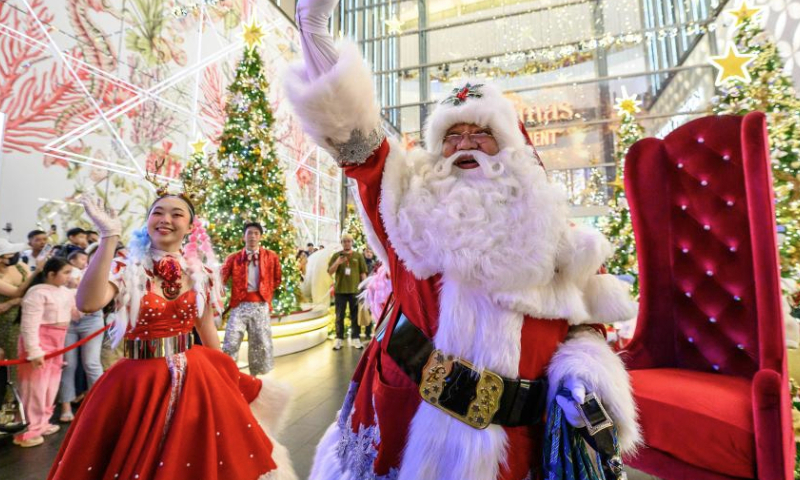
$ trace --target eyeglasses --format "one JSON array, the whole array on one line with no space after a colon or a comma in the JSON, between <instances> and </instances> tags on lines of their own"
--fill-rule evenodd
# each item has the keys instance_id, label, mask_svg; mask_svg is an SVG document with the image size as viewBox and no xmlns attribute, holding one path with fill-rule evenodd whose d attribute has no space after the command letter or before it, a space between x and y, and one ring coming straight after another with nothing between
<instances>
[{"instance_id":1,"label":"eyeglasses","mask_svg":"<svg viewBox=\"0 0 800 480\"><path fill-rule=\"evenodd\" d=\"M474 133L463 132L465 133L457 133L446 135L444 138L444 142L450 146L455 147L459 144L465 136L471 141L481 146L485 145L494 140L493 134L484 132Z\"/></svg>"}]
</instances>

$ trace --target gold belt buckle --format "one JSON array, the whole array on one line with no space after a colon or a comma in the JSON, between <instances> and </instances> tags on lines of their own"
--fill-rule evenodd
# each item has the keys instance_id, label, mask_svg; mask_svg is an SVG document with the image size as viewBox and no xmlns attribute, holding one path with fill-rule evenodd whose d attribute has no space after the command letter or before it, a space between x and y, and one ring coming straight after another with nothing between
<instances>
[{"instance_id":1,"label":"gold belt buckle","mask_svg":"<svg viewBox=\"0 0 800 480\"><path fill-rule=\"evenodd\" d=\"M500 406L500 401L504 388L503 379L495 373L487 370L480 372L469 362L444 353L437 349L431 353L423 370L419 390L423 400L459 420L477 429L483 429L487 428ZM476 387L475 398L470 402L466 415L462 415L441 405L439 399L444 390L447 377L452 371L455 363L460 363L480 376Z\"/></svg>"}]
</instances>

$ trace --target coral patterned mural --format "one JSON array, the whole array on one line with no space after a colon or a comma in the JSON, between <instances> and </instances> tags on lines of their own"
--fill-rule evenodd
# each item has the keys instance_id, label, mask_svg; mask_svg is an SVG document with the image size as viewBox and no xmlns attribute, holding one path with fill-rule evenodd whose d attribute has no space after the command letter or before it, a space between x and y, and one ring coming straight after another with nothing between
<instances>
[{"instance_id":1,"label":"coral patterned mural","mask_svg":"<svg viewBox=\"0 0 800 480\"><path fill-rule=\"evenodd\" d=\"M280 71L300 54L296 28L276 6L264 0L69 0L7 0L0 3L0 112L5 115L0 172L0 225L11 224L10 238L20 241L29 229L56 224L61 232L75 225L89 226L75 200L82 191L95 191L121 212L127 228L140 225L153 193L142 174L159 166L158 174L165 179L175 179L180 173L196 139L208 139L209 162L213 160L224 119L227 87L244 44L240 34L242 18L258 18L267 32L261 51L271 84L270 97L277 124L273 132L284 167L300 245L309 241L332 244L337 242L340 182L340 174L331 158L309 141L292 115L280 86Z\"/></svg>"}]
</instances>

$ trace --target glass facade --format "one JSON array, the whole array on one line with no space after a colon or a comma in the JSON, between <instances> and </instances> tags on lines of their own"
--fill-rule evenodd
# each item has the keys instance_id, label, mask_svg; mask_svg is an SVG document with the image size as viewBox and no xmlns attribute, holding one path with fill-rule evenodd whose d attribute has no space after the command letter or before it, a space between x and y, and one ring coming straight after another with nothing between
<instances>
[{"instance_id":1,"label":"glass facade","mask_svg":"<svg viewBox=\"0 0 800 480\"><path fill-rule=\"evenodd\" d=\"M594 207L600 199L608 198L605 185L598 178L608 181L615 177L614 160L615 99L625 90L643 100L642 123L653 135L671 115L690 120L692 112L653 108L672 80L685 70L700 71L700 82L711 78L711 71L705 62L687 63L692 51L707 38L721 6L714 0L547 0L543 1L445 0L342 0L331 22L334 34L356 40L376 73L375 85L387 128L410 142L420 142L420 131L428 112L462 79L476 77L495 82L515 104L551 176L567 188L576 207ZM603 214L601 209L576 210L577 214Z\"/></svg>"}]
</instances>

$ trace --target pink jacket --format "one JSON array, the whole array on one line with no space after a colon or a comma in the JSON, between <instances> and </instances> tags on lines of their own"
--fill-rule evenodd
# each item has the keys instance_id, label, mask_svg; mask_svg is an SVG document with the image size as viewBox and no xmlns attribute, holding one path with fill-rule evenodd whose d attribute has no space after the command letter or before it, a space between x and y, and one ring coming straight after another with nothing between
<instances>
[{"instance_id":1,"label":"pink jacket","mask_svg":"<svg viewBox=\"0 0 800 480\"><path fill-rule=\"evenodd\" d=\"M44 284L39 284L29 289L23 299L20 333L28 360L40 357L45 354L40 345L39 334L39 326L46 325L67 328L70 321L79 319L81 313L77 310L75 300L76 290Z\"/></svg>"}]
</instances>

